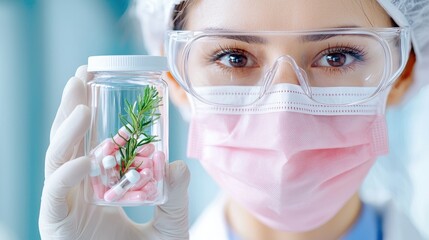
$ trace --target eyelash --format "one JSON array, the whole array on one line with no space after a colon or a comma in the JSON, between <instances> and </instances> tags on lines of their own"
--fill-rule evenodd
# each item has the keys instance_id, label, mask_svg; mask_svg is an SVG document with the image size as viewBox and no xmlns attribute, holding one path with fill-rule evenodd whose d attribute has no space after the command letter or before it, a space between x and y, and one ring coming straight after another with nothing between
<instances>
[{"instance_id":1,"label":"eyelash","mask_svg":"<svg viewBox=\"0 0 429 240\"><path fill-rule=\"evenodd\" d=\"M319 53L316 58L318 60L322 58L324 56L335 53L339 53L348 54L355 58L357 62L357 63L366 61L366 57L367 53L362 47L355 45L345 44L347 45L337 44L337 46L333 47L332 47L328 45L327 49L324 50ZM338 73L344 73L344 71L351 70L355 67L355 64L351 64L344 67L338 67L334 68L330 67L323 67L323 70L328 72L331 73L337 74Z\"/></svg>"},{"instance_id":2,"label":"eyelash","mask_svg":"<svg viewBox=\"0 0 429 240\"><path fill-rule=\"evenodd\" d=\"M218 63L219 60L226 55L231 54L238 54L249 55L253 57L251 54L246 51L241 49L238 46L224 45L225 46L219 45L219 50L215 50L212 54L208 54L206 58L207 62L210 64L215 64L223 71L230 73L234 70L235 71L241 71L245 72L249 70L248 69L242 68L235 69L223 66L223 65Z\"/></svg>"},{"instance_id":3,"label":"eyelash","mask_svg":"<svg viewBox=\"0 0 429 240\"><path fill-rule=\"evenodd\" d=\"M339 53L348 54L355 58L357 62L362 62L366 61L366 57L367 53L362 47L356 45L346 44L338 44L334 47L330 47L329 43L327 48L316 55L316 59L320 59L324 56L335 53ZM216 50L206 56L206 59L209 64L216 64L222 70L228 72L232 72L234 68L229 68L217 63L217 61L223 57L228 54L240 54L253 56L246 51L241 49L237 46L223 46L219 45L220 50ZM345 71L353 69L355 64L351 64L344 67L323 67L323 70L333 74L344 73ZM242 68L244 69L238 68L233 71L248 71L248 69Z\"/></svg>"},{"instance_id":4,"label":"eyelash","mask_svg":"<svg viewBox=\"0 0 429 240\"><path fill-rule=\"evenodd\" d=\"M219 50L214 53L214 55L211 55L210 58L211 58L210 60L211 62L215 62L224 56L228 54L241 54L245 53L245 51L240 49L238 49L238 47L223 46L219 45Z\"/></svg>"}]
</instances>

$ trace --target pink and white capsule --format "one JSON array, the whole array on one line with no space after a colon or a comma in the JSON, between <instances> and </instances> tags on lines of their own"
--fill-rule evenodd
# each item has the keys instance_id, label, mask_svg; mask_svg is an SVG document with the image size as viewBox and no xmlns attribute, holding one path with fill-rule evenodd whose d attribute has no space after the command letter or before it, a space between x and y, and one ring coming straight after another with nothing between
<instances>
[{"instance_id":1,"label":"pink and white capsule","mask_svg":"<svg viewBox=\"0 0 429 240\"><path fill-rule=\"evenodd\" d=\"M122 157L120 153L120 150L118 150L117 152L116 150L115 157L116 160L118 165L121 166L121 163Z\"/></svg>"},{"instance_id":2,"label":"pink and white capsule","mask_svg":"<svg viewBox=\"0 0 429 240\"><path fill-rule=\"evenodd\" d=\"M140 180L129 190L134 191L139 190L144 186L150 181L153 179L153 174L152 170L153 169L145 168L144 169L140 171Z\"/></svg>"},{"instance_id":3,"label":"pink and white capsule","mask_svg":"<svg viewBox=\"0 0 429 240\"><path fill-rule=\"evenodd\" d=\"M141 191L130 191L126 193L124 193L126 194L122 197L120 201L123 202L130 202L128 201L140 202L145 201L147 198L147 194L145 192Z\"/></svg>"},{"instance_id":4,"label":"pink and white capsule","mask_svg":"<svg viewBox=\"0 0 429 240\"><path fill-rule=\"evenodd\" d=\"M131 133L127 130L129 129L132 130L132 126L128 124L127 127L124 126L119 129L117 134L113 137L113 139L118 145L123 146L125 145L127 140L131 137Z\"/></svg>"},{"instance_id":5,"label":"pink and white capsule","mask_svg":"<svg viewBox=\"0 0 429 240\"><path fill-rule=\"evenodd\" d=\"M148 157L144 157L136 156L134 159L133 166L139 169L144 169L146 168L153 169L153 161L152 159Z\"/></svg>"},{"instance_id":6,"label":"pink and white capsule","mask_svg":"<svg viewBox=\"0 0 429 240\"><path fill-rule=\"evenodd\" d=\"M156 182L154 181L150 181L140 190L145 193L147 194L146 199L150 201L154 201L157 197L158 196L157 191L158 191Z\"/></svg>"},{"instance_id":7,"label":"pink and white capsule","mask_svg":"<svg viewBox=\"0 0 429 240\"><path fill-rule=\"evenodd\" d=\"M159 181L163 179L165 172L165 166L166 164L165 155L162 151L158 151L153 154L153 171L154 179L157 181Z\"/></svg>"},{"instance_id":8,"label":"pink and white capsule","mask_svg":"<svg viewBox=\"0 0 429 240\"><path fill-rule=\"evenodd\" d=\"M104 200L108 202L111 202L116 201L122 198L125 194L134 184L138 182L140 178L140 175L136 170L132 169L125 174L117 184L107 191L104 195Z\"/></svg>"},{"instance_id":9,"label":"pink and white capsule","mask_svg":"<svg viewBox=\"0 0 429 240\"><path fill-rule=\"evenodd\" d=\"M109 155L105 157L104 157L102 161L103 166L106 177L106 184L108 187L112 187L113 186L117 183L119 182L119 173L116 169L116 160L113 156Z\"/></svg>"},{"instance_id":10,"label":"pink and white capsule","mask_svg":"<svg viewBox=\"0 0 429 240\"><path fill-rule=\"evenodd\" d=\"M103 199L103 196L105 191L105 187L102 182L101 177L101 171L99 165L94 161L92 161L91 164L90 176L90 180L95 196L99 199Z\"/></svg>"},{"instance_id":11,"label":"pink and white capsule","mask_svg":"<svg viewBox=\"0 0 429 240\"><path fill-rule=\"evenodd\" d=\"M140 147L138 147L136 151L138 156L147 157L151 155L154 151L155 150L155 146L152 144L146 144Z\"/></svg>"},{"instance_id":12,"label":"pink and white capsule","mask_svg":"<svg viewBox=\"0 0 429 240\"><path fill-rule=\"evenodd\" d=\"M116 146L111 139L105 139L105 140L92 150L92 152L97 162L101 161L101 159L108 155L112 154L116 149L115 148Z\"/></svg>"}]
</instances>

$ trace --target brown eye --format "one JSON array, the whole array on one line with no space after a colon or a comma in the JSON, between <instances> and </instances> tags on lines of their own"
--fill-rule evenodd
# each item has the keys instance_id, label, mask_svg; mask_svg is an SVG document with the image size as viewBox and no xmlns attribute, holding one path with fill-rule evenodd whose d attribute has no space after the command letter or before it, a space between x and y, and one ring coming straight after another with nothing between
<instances>
[{"instance_id":1,"label":"brown eye","mask_svg":"<svg viewBox=\"0 0 429 240\"><path fill-rule=\"evenodd\" d=\"M258 67L258 65L254 57L249 53L243 50L237 49L233 49L225 48L220 51L221 52L216 53L213 59L214 63L215 62L220 66L226 68L232 69L247 68L253 68Z\"/></svg>"},{"instance_id":2,"label":"brown eye","mask_svg":"<svg viewBox=\"0 0 429 240\"><path fill-rule=\"evenodd\" d=\"M235 53L228 53L230 54L226 54L217 60L219 63L227 67L234 68L240 68L249 67L249 62L251 66L253 64L252 60L243 54Z\"/></svg>"},{"instance_id":3,"label":"brown eye","mask_svg":"<svg viewBox=\"0 0 429 240\"><path fill-rule=\"evenodd\" d=\"M349 67L357 62L361 62L365 60L364 57L365 53L361 50L356 48L344 47L334 48L327 49L317 55L315 62L312 63L312 67L319 67L328 69L341 68Z\"/></svg>"},{"instance_id":4,"label":"brown eye","mask_svg":"<svg viewBox=\"0 0 429 240\"><path fill-rule=\"evenodd\" d=\"M344 66L347 60L347 56L345 54L339 53L334 53L332 54L326 55L325 58L326 63L333 67L339 67Z\"/></svg>"},{"instance_id":5,"label":"brown eye","mask_svg":"<svg viewBox=\"0 0 429 240\"><path fill-rule=\"evenodd\" d=\"M351 54L338 52L339 53L328 53L321 56L316 62L311 65L314 67L335 68L347 67L357 61L359 60Z\"/></svg>"},{"instance_id":6,"label":"brown eye","mask_svg":"<svg viewBox=\"0 0 429 240\"><path fill-rule=\"evenodd\" d=\"M248 61L247 57L246 57L242 55L236 54L232 54L228 56L227 57L226 61L228 62L230 66L238 68L241 68L246 66Z\"/></svg>"}]
</instances>

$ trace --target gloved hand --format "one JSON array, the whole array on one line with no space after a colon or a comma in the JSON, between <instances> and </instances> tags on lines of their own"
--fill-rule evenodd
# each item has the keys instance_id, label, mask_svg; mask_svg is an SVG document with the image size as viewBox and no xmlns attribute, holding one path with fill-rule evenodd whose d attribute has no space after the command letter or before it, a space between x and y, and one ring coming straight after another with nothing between
<instances>
[{"instance_id":1,"label":"gloved hand","mask_svg":"<svg viewBox=\"0 0 429 240\"><path fill-rule=\"evenodd\" d=\"M189 182L189 170L183 161L177 161L169 165L169 173L167 181L168 201L164 204L156 207L154 219L150 222L145 224L137 224L131 221L120 207L103 207L90 204L84 200L83 179L90 173L90 158L83 156L83 137L90 124L90 109L86 106L87 100L86 82L91 76L86 71L86 67L82 66L76 71L76 76L71 78L64 89L62 100L53 124L50 137L50 145L46 153L45 166L45 181L41 201L39 220L39 228L42 239L134 239L188 239L188 200L187 189Z\"/></svg>"}]
</instances>

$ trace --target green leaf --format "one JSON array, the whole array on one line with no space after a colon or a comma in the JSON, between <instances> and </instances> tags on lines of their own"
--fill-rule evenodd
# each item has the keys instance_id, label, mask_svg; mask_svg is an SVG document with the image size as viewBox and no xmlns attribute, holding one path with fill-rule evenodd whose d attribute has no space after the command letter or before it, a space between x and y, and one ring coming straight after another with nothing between
<instances>
[{"instance_id":1,"label":"green leaf","mask_svg":"<svg viewBox=\"0 0 429 240\"><path fill-rule=\"evenodd\" d=\"M119 151L122 159L125 159L125 152L124 154L123 149L122 147Z\"/></svg>"},{"instance_id":2,"label":"green leaf","mask_svg":"<svg viewBox=\"0 0 429 240\"><path fill-rule=\"evenodd\" d=\"M119 114L120 121L132 135L127 139L119 133L119 136L127 142L124 146L120 146L115 141L115 144L119 146L119 150L121 155L121 170L120 175L123 176L129 169L133 163L137 154L136 149L141 146L153 142L160 141L159 137L150 135L151 129L154 123L159 120L161 115L158 111L158 107L162 106L162 96L161 98L155 86L148 86L143 90L141 94L137 96L136 101L132 104L126 99L124 100L125 104L124 110L126 115ZM137 140L143 136L145 137L143 139Z\"/></svg>"},{"instance_id":3,"label":"green leaf","mask_svg":"<svg viewBox=\"0 0 429 240\"><path fill-rule=\"evenodd\" d=\"M132 124L127 120L125 116L121 115L120 114L120 118L119 116L121 122L123 125L124 126L125 126L127 130L131 133L133 131L127 126L129 125L131 126Z\"/></svg>"}]
</instances>

